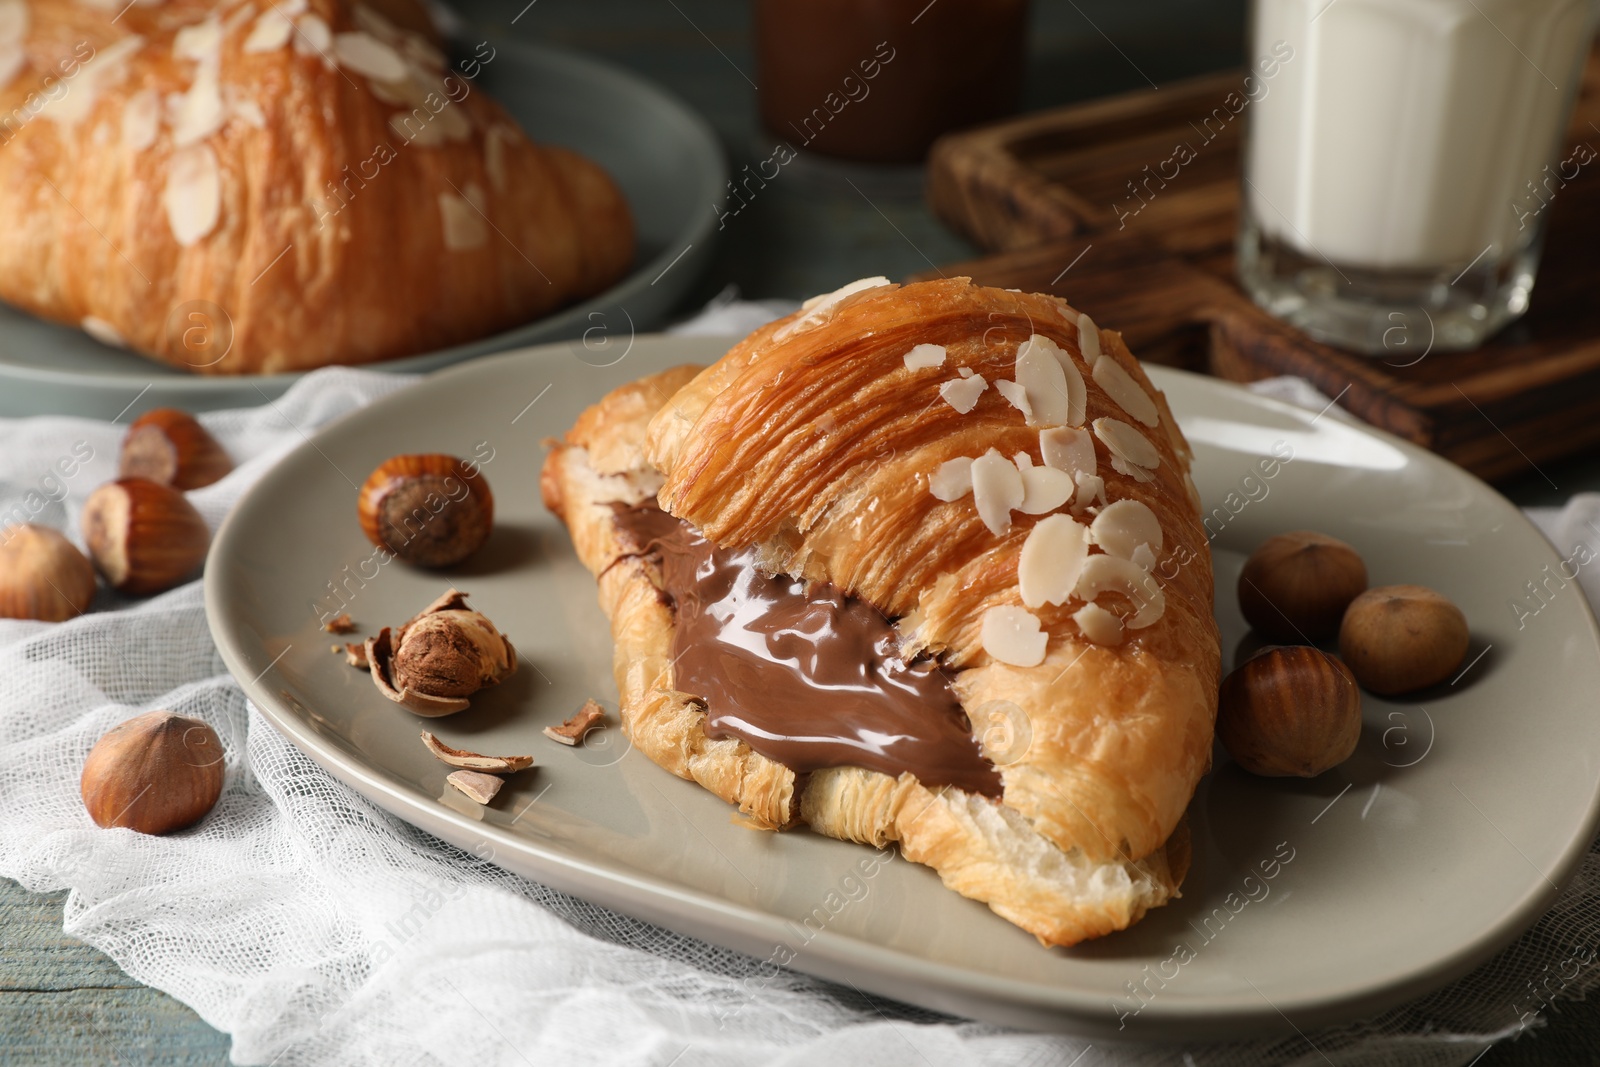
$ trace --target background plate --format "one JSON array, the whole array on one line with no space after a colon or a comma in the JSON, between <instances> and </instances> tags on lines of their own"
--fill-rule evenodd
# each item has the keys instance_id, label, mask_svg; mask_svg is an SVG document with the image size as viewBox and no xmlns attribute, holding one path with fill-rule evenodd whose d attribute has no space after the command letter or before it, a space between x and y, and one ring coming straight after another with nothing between
<instances>
[{"instance_id":1,"label":"background plate","mask_svg":"<svg viewBox=\"0 0 1600 1067\"><path fill-rule=\"evenodd\" d=\"M480 355L534 343L583 337L593 350L659 325L707 265L715 241L715 205L725 194L726 169L721 148L708 124L680 101L646 81L616 67L568 52L493 38L494 56L482 69L477 86L497 99L536 141L567 146L599 162L620 185L635 215L637 244L634 270L614 287L590 299L501 334L446 349L366 366L394 372L424 372ZM110 419L160 406L175 406L194 411L257 405L282 394L300 375L198 376L101 344L79 330L38 319L0 303L0 417L55 413Z\"/></svg>"},{"instance_id":2,"label":"background plate","mask_svg":"<svg viewBox=\"0 0 1600 1067\"><path fill-rule=\"evenodd\" d=\"M1048 950L980 905L943 889L933 872L898 859L873 865L871 850L803 832L765 835L735 826L725 803L632 753L614 725L577 750L558 747L539 734L594 695L615 710L610 638L589 576L537 496L542 437L562 434L581 409L621 382L684 361L713 361L728 340L646 337L612 367L592 367L561 346L505 354L448 371L343 419L288 456L244 497L218 534L205 574L210 626L232 672L275 726L335 776L419 827L552 886L767 959L932 1008L1017 1025L1146 1040L1285 1030L1373 1012L1461 975L1519 933L1547 907L1594 837L1600 776L1600 722L1591 704L1600 682L1595 623L1577 588L1556 586L1522 629L1508 604L1557 565L1556 553L1505 499L1453 466L1396 439L1188 374L1152 367L1198 455L1194 475L1209 509L1226 660L1245 632L1232 593L1245 554L1271 533L1310 526L1353 542L1366 557L1373 583L1419 582L1451 595L1473 624L1475 660L1456 682L1402 702L1365 698L1363 741L1347 764L1312 781L1256 779L1219 754L1190 807L1196 858L1181 898L1127 931L1071 950ZM457 716L423 722L378 696L367 677L331 654L318 618L349 609L364 633L406 619L453 582L503 628L531 664ZM482 554L452 574L378 565L354 520L355 486L390 453L436 450L481 457L497 499L498 527ZM458 798L416 736L428 723L447 743L488 752L536 752L540 766L514 777L487 810ZM1259 459L1274 450L1292 457L1264 475Z\"/></svg>"}]
</instances>

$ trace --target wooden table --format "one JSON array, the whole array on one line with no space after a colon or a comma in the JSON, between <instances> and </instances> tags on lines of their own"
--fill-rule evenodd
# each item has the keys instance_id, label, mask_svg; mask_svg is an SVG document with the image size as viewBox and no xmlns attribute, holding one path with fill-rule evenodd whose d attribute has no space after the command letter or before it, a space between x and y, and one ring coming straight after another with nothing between
<instances>
[{"instance_id":1,"label":"wooden table","mask_svg":"<svg viewBox=\"0 0 1600 1067\"><path fill-rule=\"evenodd\" d=\"M34 895L0 879L0 1063L56 1065L161 1063L226 1064L229 1040L175 1000L126 976L109 958L61 933L62 893ZM972 256L978 251L937 223L922 202L920 173L819 164L791 167L740 215L729 220L715 265L684 308L695 307L732 282L745 297L803 297L870 273L899 277ZM768 157L775 142L756 123L747 3L736 0L467 0L458 4L469 20L496 31L581 50L625 66L668 88L706 115L723 139L733 170ZM1203 5L1174 0L1127 5L1111 0L1043 1L1036 6L1026 105L1030 110L1228 67L1240 62L1244 12L1241 0ZM1600 1062L1600 1013L1584 1004L1553 1013L1547 1028L1491 1050L1477 1062L1478 1067L1536 1067ZM1505 488L1520 504L1553 503L1583 488L1600 489L1600 459L1545 468L1556 489L1534 474Z\"/></svg>"}]
</instances>

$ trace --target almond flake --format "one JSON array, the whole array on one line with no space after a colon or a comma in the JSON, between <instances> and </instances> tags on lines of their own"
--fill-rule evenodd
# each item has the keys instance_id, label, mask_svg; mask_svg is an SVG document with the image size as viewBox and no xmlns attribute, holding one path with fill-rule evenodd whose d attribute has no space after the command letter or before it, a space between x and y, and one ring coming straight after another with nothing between
<instances>
[{"instance_id":1,"label":"almond flake","mask_svg":"<svg viewBox=\"0 0 1600 1067\"><path fill-rule=\"evenodd\" d=\"M563 722L560 726L543 728L542 733L551 739L567 746L576 746L580 744L595 725L603 719L605 712L603 707L593 699L589 699L574 715Z\"/></svg>"},{"instance_id":2,"label":"almond flake","mask_svg":"<svg viewBox=\"0 0 1600 1067\"><path fill-rule=\"evenodd\" d=\"M402 35L401 47L407 58L413 62L437 72L442 71L447 65L447 58L428 41L418 34L406 31Z\"/></svg>"},{"instance_id":3,"label":"almond flake","mask_svg":"<svg viewBox=\"0 0 1600 1067\"><path fill-rule=\"evenodd\" d=\"M1073 477L1067 472L1044 466L1029 466L1025 468L1018 464L1019 471L1024 489L1024 497L1017 510L1029 515L1045 514L1056 510L1072 498L1075 488Z\"/></svg>"},{"instance_id":4,"label":"almond flake","mask_svg":"<svg viewBox=\"0 0 1600 1067\"><path fill-rule=\"evenodd\" d=\"M457 770L448 775L445 781L476 802L485 805L491 802L503 785L503 780L499 777L470 770Z\"/></svg>"},{"instance_id":5,"label":"almond flake","mask_svg":"<svg viewBox=\"0 0 1600 1067\"><path fill-rule=\"evenodd\" d=\"M163 201L171 231L178 244L183 247L192 246L212 232L220 216L220 170L216 155L208 145L196 144L179 150L169 159Z\"/></svg>"},{"instance_id":6,"label":"almond flake","mask_svg":"<svg viewBox=\"0 0 1600 1067\"><path fill-rule=\"evenodd\" d=\"M1115 459L1120 458L1129 464L1153 470L1159 466L1160 455L1157 449L1142 433L1132 426L1117 419L1107 417L1095 420L1093 424L1094 433L1109 449L1113 457L1113 466L1116 467Z\"/></svg>"},{"instance_id":7,"label":"almond flake","mask_svg":"<svg viewBox=\"0 0 1600 1067\"><path fill-rule=\"evenodd\" d=\"M1097 384L1127 413L1146 426L1156 426L1159 420L1159 412L1155 403L1141 385L1113 358L1108 355L1101 355L1093 364L1092 375Z\"/></svg>"},{"instance_id":8,"label":"almond flake","mask_svg":"<svg viewBox=\"0 0 1600 1067\"><path fill-rule=\"evenodd\" d=\"M130 95L124 106L121 131L123 147L131 151L141 151L151 146L158 137L161 123L161 101L154 90L145 89Z\"/></svg>"},{"instance_id":9,"label":"almond flake","mask_svg":"<svg viewBox=\"0 0 1600 1067\"><path fill-rule=\"evenodd\" d=\"M998 392L1014 407L1022 413L1027 424L1033 425L1033 414L1028 400L1026 388L1014 381L1004 380L997 380L994 384Z\"/></svg>"},{"instance_id":10,"label":"almond flake","mask_svg":"<svg viewBox=\"0 0 1600 1067\"><path fill-rule=\"evenodd\" d=\"M515 137L515 132L503 124L496 124L487 131L484 140L484 153L485 167L492 189L497 193L504 193L508 183L508 176L506 166L506 147Z\"/></svg>"},{"instance_id":11,"label":"almond flake","mask_svg":"<svg viewBox=\"0 0 1600 1067\"><path fill-rule=\"evenodd\" d=\"M174 57L198 62L219 54L223 36L221 20L213 16L201 22L182 27L174 36L172 48Z\"/></svg>"},{"instance_id":12,"label":"almond flake","mask_svg":"<svg viewBox=\"0 0 1600 1067\"><path fill-rule=\"evenodd\" d=\"M1136 549L1142 545L1157 553L1163 546L1163 532L1155 513L1143 502L1132 499L1122 499L1110 504L1096 516L1090 528L1091 540L1107 554L1131 560Z\"/></svg>"},{"instance_id":13,"label":"almond flake","mask_svg":"<svg viewBox=\"0 0 1600 1067\"><path fill-rule=\"evenodd\" d=\"M397 82L407 77L409 68L402 56L387 44L368 33L357 31L336 34L333 39L333 53L341 65L374 80L386 82Z\"/></svg>"},{"instance_id":14,"label":"almond flake","mask_svg":"<svg viewBox=\"0 0 1600 1067\"><path fill-rule=\"evenodd\" d=\"M1124 625L1131 629L1145 628L1157 622L1164 613L1164 593L1151 574L1129 560L1102 554L1094 554L1085 559L1074 593L1085 601L1092 601L1105 592L1121 593L1131 601L1135 609L1132 615L1124 619Z\"/></svg>"},{"instance_id":15,"label":"almond flake","mask_svg":"<svg viewBox=\"0 0 1600 1067\"><path fill-rule=\"evenodd\" d=\"M780 342L795 334L823 324L831 318L836 308L848 298L860 292L893 284L885 276L876 276L856 280L831 292L814 296L803 302L801 308L802 314L778 329L772 336L773 342Z\"/></svg>"},{"instance_id":16,"label":"almond flake","mask_svg":"<svg viewBox=\"0 0 1600 1067\"><path fill-rule=\"evenodd\" d=\"M93 338L103 344L113 347L126 347L126 342L120 333L109 321L93 316L88 316L81 320L80 327Z\"/></svg>"},{"instance_id":17,"label":"almond flake","mask_svg":"<svg viewBox=\"0 0 1600 1067\"><path fill-rule=\"evenodd\" d=\"M1130 560L1138 566L1147 571L1153 571L1157 564L1157 556L1149 544L1139 544L1132 552Z\"/></svg>"},{"instance_id":18,"label":"almond flake","mask_svg":"<svg viewBox=\"0 0 1600 1067\"><path fill-rule=\"evenodd\" d=\"M31 24L31 12L26 0L0 0L0 45L21 45L25 40Z\"/></svg>"},{"instance_id":19,"label":"almond flake","mask_svg":"<svg viewBox=\"0 0 1600 1067\"><path fill-rule=\"evenodd\" d=\"M995 659L1003 663L1025 668L1034 667L1044 660L1049 635L1041 630L1039 620L1025 609L1011 605L1001 605L988 608L983 617L981 627L981 640L984 650Z\"/></svg>"},{"instance_id":20,"label":"almond flake","mask_svg":"<svg viewBox=\"0 0 1600 1067\"><path fill-rule=\"evenodd\" d=\"M220 69L218 56L214 52L200 62L195 79L188 92L177 98L176 106L169 117L174 147L181 147L203 140L222 126L226 118L219 83Z\"/></svg>"},{"instance_id":21,"label":"almond flake","mask_svg":"<svg viewBox=\"0 0 1600 1067\"><path fill-rule=\"evenodd\" d=\"M232 114L237 116L253 127L258 128L264 128L266 124L266 116L259 104L254 99L244 96L240 96L232 101L229 109Z\"/></svg>"},{"instance_id":22,"label":"almond flake","mask_svg":"<svg viewBox=\"0 0 1600 1067\"><path fill-rule=\"evenodd\" d=\"M1096 604L1088 603L1071 616L1085 638L1094 643L1107 646L1115 646L1121 643L1124 629L1122 621L1118 616Z\"/></svg>"},{"instance_id":23,"label":"almond flake","mask_svg":"<svg viewBox=\"0 0 1600 1067\"><path fill-rule=\"evenodd\" d=\"M971 368L963 366L958 368L958 376L964 379L973 377L975 372Z\"/></svg>"},{"instance_id":24,"label":"almond flake","mask_svg":"<svg viewBox=\"0 0 1600 1067\"><path fill-rule=\"evenodd\" d=\"M332 45L332 33L326 21L314 13L307 13L297 19L295 24L300 33L294 38L294 46L297 53L308 55L314 54L320 56L329 66L334 62L328 53Z\"/></svg>"},{"instance_id":25,"label":"almond flake","mask_svg":"<svg viewBox=\"0 0 1600 1067\"><path fill-rule=\"evenodd\" d=\"M1135 481L1141 483L1149 483L1154 481L1155 477L1153 469L1129 462L1121 456L1113 455L1111 459L1111 464L1114 470L1130 477Z\"/></svg>"},{"instance_id":26,"label":"almond flake","mask_svg":"<svg viewBox=\"0 0 1600 1067\"><path fill-rule=\"evenodd\" d=\"M958 413L967 414L974 408L980 396L988 386L982 375L974 375L951 380L942 384L939 389L940 396Z\"/></svg>"},{"instance_id":27,"label":"almond flake","mask_svg":"<svg viewBox=\"0 0 1600 1067\"><path fill-rule=\"evenodd\" d=\"M250 33L245 40L242 47L244 54L259 54L277 51L286 46L293 35L294 27L287 13L279 8L269 8L258 17Z\"/></svg>"},{"instance_id":28,"label":"almond flake","mask_svg":"<svg viewBox=\"0 0 1600 1067\"><path fill-rule=\"evenodd\" d=\"M925 343L916 345L904 355L903 360L907 369L914 370L936 368L941 367L945 361L947 354L945 346Z\"/></svg>"},{"instance_id":29,"label":"almond flake","mask_svg":"<svg viewBox=\"0 0 1600 1067\"><path fill-rule=\"evenodd\" d=\"M1073 595L1089 549L1088 529L1066 514L1052 514L1036 523L1022 546L1018 564L1018 588L1025 605L1032 608L1063 603Z\"/></svg>"},{"instance_id":30,"label":"almond flake","mask_svg":"<svg viewBox=\"0 0 1600 1067\"><path fill-rule=\"evenodd\" d=\"M117 86L126 74L127 60L143 47L144 39L138 35L130 35L103 49L82 65L68 92L58 97L39 113L63 126L72 127L85 118L93 111L101 91Z\"/></svg>"},{"instance_id":31,"label":"almond flake","mask_svg":"<svg viewBox=\"0 0 1600 1067\"><path fill-rule=\"evenodd\" d=\"M1021 505L1024 495L1024 489L1021 475L1014 464L993 448L973 461L971 470L974 502L980 517L991 532L998 536L1003 534L1010 528L1010 512Z\"/></svg>"},{"instance_id":32,"label":"almond flake","mask_svg":"<svg viewBox=\"0 0 1600 1067\"><path fill-rule=\"evenodd\" d=\"M941 464L929 479L930 491L938 500L949 502L960 499L972 491L972 473L973 459L966 457L958 457Z\"/></svg>"},{"instance_id":33,"label":"almond flake","mask_svg":"<svg viewBox=\"0 0 1600 1067\"><path fill-rule=\"evenodd\" d=\"M1083 387L1081 376L1072 365L1069 355L1050 339L1035 333L1018 347L1015 363L1016 382L1025 390L1028 405L1023 409L1029 426L1056 426L1071 422L1082 423ZM1075 375L1077 379L1078 396L1074 395L1072 379Z\"/></svg>"},{"instance_id":34,"label":"almond flake","mask_svg":"<svg viewBox=\"0 0 1600 1067\"><path fill-rule=\"evenodd\" d=\"M1024 471L1034 466L1032 458L1026 451L1019 451L1012 456L1012 461L1017 467L1019 471Z\"/></svg>"},{"instance_id":35,"label":"almond flake","mask_svg":"<svg viewBox=\"0 0 1600 1067\"><path fill-rule=\"evenodd\" d=\"M15 79L27 62L27 53L21 43L12 42L0 44L0 90L7 88Z\"/></svg>"},{"instance_id":36,"label":"almond flake","mask_svg":"<svg viewBox=\"0 0 1600 1067\"><path fill-rule=\"evenodd\" d=\"M1106 501L1104 485L1104 479L1098 475L1082 472L1075 475L1075 481L1078 488L1074 504L1079 507L1089 507L1095 504L1105 505Z\"/></svg>"},{"instance_id":37,"label":"almond flake","mask_svg":"<svg viewBox=\"0 0 1600 1067\"><path fill-rule=\"evenodd\" d=\"M1042 460L1045 465L1077 475L1083 473L1093 474L1097 466L1092 436L1088 430L1069 427L1055 427L1041 430L1040 439Z\"/></svg>"},{"instance_id":38,"label":"almond flake","mask_svg":"<svg viewBox=\"0 0 1600 1067\"><path fill-rule=\"evenodd\" d=\"M450 192L438 194L445 248L454 251L461 251L479 248L487 243L489 232L483 216L469 200Z\"/></svg>"},{"instance_id":39,"label":"almond flake","mask_svg":"<svg viewBox=\"0 0 1600 1067\"><path fill-rule=\"evenodd\" d=\"M1098 328L1087 314L1080 313L1078 319L1078 342L1079 352L1086 364L1091 366L1101 357L1101 349Z\"/></svg>"},{"instance_id":40,"label":"almond flake","mask_svg":"<svg viewBox=\"0 0 1600 1067\"><path fill-rule=\"evenodd\" d=\"M356 3L352 13L358 27L391 44L399 44L402 33L396 25L367 4Z\"/></svg>"}]
</instances>

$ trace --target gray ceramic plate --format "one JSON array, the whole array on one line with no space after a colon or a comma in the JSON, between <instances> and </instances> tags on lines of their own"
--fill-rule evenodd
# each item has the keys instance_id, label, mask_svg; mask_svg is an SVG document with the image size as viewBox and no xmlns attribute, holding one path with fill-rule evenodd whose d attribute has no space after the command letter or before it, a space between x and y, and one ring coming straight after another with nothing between
<instances>
[{"instance_id":1,"label":"gray ceramic plate","mask_svg":"<svg viewBox=\"0 0 1600 1067\"><path fill-rule=\"evenodd\" d=\"M394 372L427 371L495 351L566 338L581 338L598 356L616 340L659 325L708 264L716 233L714 205L725 195L726 168L716 136L705 121L679 101L649 83L615 67L571 53L496 39L494 58L483 67L477 85L500 101L536 141L567 146L599 162L620 185L635 215L637 243L635 270L611 289L591 299L499 335L447 349L370 366ZM58 413L110 419L164 405L200 410L256 405L282 394L299 375L225 377L192 375L101 344L79 330L44 321L0 304L0 416Z\"/></svg>"},{"instance_id":2,"label":"gray ceramic plate","mask_svg":"<svg viewBox=\"0 0 1600 1067\"><path fill-rule=\"evenodd\" d=\"M333 774L402 818L537 880L765 959L793 957L793 967L928 1007L1018 1025L1140 1040L1282 1030L1369 1013L1437 986L1481 961L1541 915L1594 837L1600 776L1600 663L1595 625L1578 588L1557 589L1521 630L1509 604L1558 557L1508 502L1454 466L1392 438L1268 401L1212 379L1155 370L1197 452L1195 478L1210 508L1225 656L1245 632L1231 592L1245 553L1270 533L1309 526L1352 541L1366 556L1374 583L1419 582L1447 592L1472 620L1475 660L1457 682L1400 703L1366 699L1361 747L1345 765L1311 782L1253 779L1220 755L1190 808L1197 854L1181 899L1126 932L1071 950L1048 950L980 905L945 890L931 871L897 859L860 874L872 851L805 833L763 834L734 826L726 804L630 751L614 726L579 750L559 747L540 735L593 695L614 710L610 638L590 579L537 494L542 437L563 433L583 407L625 380L684 361L711 361L727 347L716 339L648 337L603 369L558 346L506 354L452 369L344 419L289 455L243 498L218 535L205 575L211 628L232 672L277 728ZM434 727L448 743L488 752L536 752L540 766L515 777L486 811L454 796L417 734L427 724L380 697L367 678L332 655L318 615L348 609L365 632L405 619L453 582L510 634L531 666ZM388 454L429 449L482 456L498 503L498 528L484 551L457 573L442 575L377 564L354 519L355 487ZM1275 447L1294 456L1265 479L1256 465Z\"/></svg>"}]
</instances>

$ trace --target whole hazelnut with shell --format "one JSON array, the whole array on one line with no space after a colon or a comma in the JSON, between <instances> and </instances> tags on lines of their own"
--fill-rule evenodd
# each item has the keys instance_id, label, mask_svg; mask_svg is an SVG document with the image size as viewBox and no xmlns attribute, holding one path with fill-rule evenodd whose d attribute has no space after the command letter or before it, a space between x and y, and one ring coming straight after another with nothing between
<instances>
[{"instance_id":1,"label":"whole hazelnut with shell","mask_svg":"<svg viewBox=\"0 0 1600 1067\"><path fill-rule=\"evenodd\" d=\"M1470 642L1470 631L1464 614L1453 602L1436 591L1420 585L1390 585L1367 590L1349 605L1339 631L1340 654L1362 686L1377 695L1394 695L1421 689L1447 679L1464 661Z\"/></svg>"},{"instance_id":2,"label":"whole hazelnut with shell","mask_svg":"<svg viewBox=\"0 0 1600 1067\"><path fill-rule=\"evenodd\" d=\"M96 824L104 828L124 827L148 834L161 834L189 827L207 814L220 796L225 776L223 745L213 729L205 722L160 709L127 720L104 734L91 749L81 773L80 788L86 809Z\"/></svg>"},{"instance_id":3,"label":"whole hazelnut with shell","mask_svg":"<svg viewBox=\"0 0 1600 1067\"><path fill-rule=\"evenodd\" d=\"M1229 674L1220 688L1216 734L1235 761L1252 774L1273 777L1314 777L1341 763L1354 752L1361 730L1361 694L1349 669L1336 658L1310 646L1269 646Z\"/></svg>"},{"instance_id":4,"label":"whole hazelnut with shell","mask_svg":"<svg viewBox=\"0 0 1600 1067\"><path fill-rule=\"evenodd\" d=\"M83 614L92 602L96 589L95 571L89 560L64 536L53 528L31 524L18 524L0 531L0 617L58 622Z\"/></svg>"},{"instance_id":5,"label":"whole hazelnut with shell","mask_svg":"<svg viewBox=\"0 0 1600 1067\"><path fill-rule=\"evenodd\" d=\"M395 455L378 466L361 487L357 505L360 524L369 541L408 563L425 567L445 567L459 562L478 550L487 540L493 528L494 498L480 469L445 453Z\"/></svg>"},{"instance_id":6,"label":"whole hazelnut with shell","mask_svg":"<svg viewBox=\"0 0 1600 1067\"><path fill-rule=\"evenodd\" d=\"M98 486L87 499L82 516L83 536L97 568L115 590L134 595L150 595L178 586L202 567L209 545L210 531L203 517L178 489L142 478L123 478Z\"/></svg>"},{"instance_id":7,"label":"whole hazelnut with shell","mask_svg":"<svg viewBox=\"0 0 1600 1067\"><path fill-rule=\"evenodd\" d=\"M217 482L233 469L232 461L225 450L194 416L177 409L156 408L138 417L131 425L122 443L119 461L119 475L123 477L141 477L184 491L200 488Z\"/></svg>"},{"instance_id":8,"label":"whole hazelnut with shell","mask_svg":"<svg viewBox=\"0 0 1600 1067\"><path fill-rule=\"evenodd\" d=\"M1315 531L1301 530L1276 535L1263 542L1249 558L1240 573L1237 589L1240 610L1253 629L1273 641L1312 643L1333 639L1337 633L1347 605L1367 587L1368 573L1359 552L1345 542Z\"/></svg>"}]
</instances>

